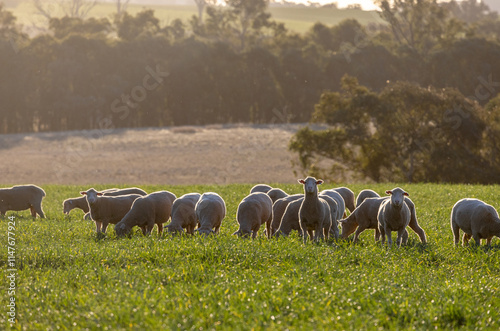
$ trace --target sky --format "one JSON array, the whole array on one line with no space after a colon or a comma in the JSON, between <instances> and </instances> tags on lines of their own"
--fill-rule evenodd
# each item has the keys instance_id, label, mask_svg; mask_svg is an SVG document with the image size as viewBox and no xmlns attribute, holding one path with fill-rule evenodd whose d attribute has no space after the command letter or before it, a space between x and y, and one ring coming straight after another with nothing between
<instances>
[{"instance_id":1,"label":"sky","mask_svg":"<svg viewBox=\"0 0 500 331\"><path fill-rule=\"evenodd\" d=\"M348 6L350 4L360 4L364 10L375 10L379 8L375 5L373 0L293 0L294 1L293 2L300 3L306 4L310 1L312 2L316 2L322 4L326 4L334 2L337 3L338 7L340 8L344 8ZM288 0L288 1L292 2L292 1Z\"/></svg>"}]
</instances>

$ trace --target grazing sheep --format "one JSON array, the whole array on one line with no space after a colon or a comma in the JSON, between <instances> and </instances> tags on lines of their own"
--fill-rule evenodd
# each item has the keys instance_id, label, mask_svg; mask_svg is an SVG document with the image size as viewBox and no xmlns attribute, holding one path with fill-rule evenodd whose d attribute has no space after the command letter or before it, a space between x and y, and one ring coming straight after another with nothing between
<instances>
[{"instance_id":1,"label":"grazing sheep","mask_svg":"<svg viewBox=\"0 0 500 331\"><path fill-rule=\"evenodd\" d=\"M20 211L30 209L32 217L35 218L37 214L42 218L46 218L42 209L42 200L46 195L45 191L40 187L33 185L21 185L8 188L0 188L0 212L3 217L7 211Z\"/></svg>"},{"instance_id":2,"label":"grazing sheep","mask_svg":"<svg viewBox=\"0 0 500 331\"><path fill-rule=\"evenodd\" d=\"M292 230L295 230L302 234L302 231L300 227L299 216L299 211L303 201L304 197L302 196L295 200L288 202L280 222L279 227L274 233L273 235L277 237L282 236L280 235L288 236Z\"/></svg>"},{"instance_id":3,"label":"grazing sheep","mask_svg":"<svg viewBox=\"0 0 500 331\"><path fill-rule=\"evenodd\" d=\"M375 241L380 240L380 233L378 229L378 222L377 217L380 206L383 201L389 199L389 197L381 197L377 198L367 198L363 200L349 217L340 221L342 228L341 238L346 238L355 231L354 242L357 242L360 233L367 229L375 229ZM405 196L405 202L410 210L411 216L409 226L419 237L422 243L426 243L426 237L425 232L418 224L415 205L411 199ZM407 231L403 236L403 244L406 244L408 236Z\"/></svg>"},{"instance_id":4,"label":"grazing sheep","mask_svg":"<svg viewBox=\"0 0 500 331\"><path fill-rule=\"evenodd\" d=\"M206 235L212 233L218 234L222 221L226 214L226 206L224 201L217 193L211 192L206 193L202 194L199 200L196 204L195 209L196 216L199 224L199 228L195 230Z\"/></svg>"},{"instance_id":5,"label":"grazing sheep","mask_svg":"<svg viewBox=\"0 0 500 331\"><path fill-rule=\"evenodd\" d=\"M366 190L362 190L358 195L356 201L356 206L360 206L363 201L367 198L379 198L380 196L378 193L370 189L364 189Z\"/></svg>"},{"instance_id":6,"label":"grazing sheep","mask_svg":"<svg viewBox=\"0 0 500 331\"><path fill-rule=\"evenodd\" d=\"M459 200L453 207L451 214L451 226L454 237L455 245L458 245L460 240L460 229L464 232L463 239L463 245L468 244L469 239L472 237L477 245L480 245L481 239L485 239L488 246L490 245L493 237L494 236L500 237L500 221L498 213L494 207L480 200L467 198Z\"/></svg>"},{"instance_id":7,"label":"grazing sheep","mask_svg":"<svg viewBox=\"0 0 500 331\"><path fill-rule=\"evenodd\" d=\"M281 221L287 207L289 203L298 199L303 198L303 194L293 194L295 195L290 195L284 198L279 199L274 202L273 207L273 214L271 224L271 235L273 235L277 231L280 226ZM297 225L298 223L298 213L297 215Z\"/></svg>"},{"instance_id":8,"label":"grazing sheep","mask_svg":"<svg viewBox=\"0 0 500 331\"><path fill-rule=\"evenodd\" d=\"M98 192L92 188L90 190L79 192L83 195L85 195L90 209L90 214L96 225L96 233L105 233L108 224L115 224L121 221L130 209L134 201L142 195L134 194L115 196L103 196L103 193Z\"/></svg>"},{"instance_id":9,"label":"grazing sheep","mask_svg":"<svg viewBox=\"0 0 500 331\"><path fill-rule=\"evenodd\" d=\"M339 237L339 235L338 222L336 218L338 217L338 205L336 200L331 197L327 195L321 194L319 194L319 198L321 198L326 201L329 205L330 208L331 222L330 224L324 224L324 229L326 229L329 233L333 235L336 241Z\"/></svg>"},{"instance_id":10,"label":"grazing sheep","mask_svg":"<svg viewBox=\"0 0 500 331\"><path fill-rule=\"evenodd\" d=\"M167 222L170 217L173 203L176 197L173 193L166 191L158 191L145 196L141 196L135 200L127 214L115 225L115 233L119 236L123 236L129 234L134 226L138 226L141 228L144 235L149 235L156 223L158 234L161 234L163 229L163 223Z\"/></svg>"},{"instance_id":11,"label":"grazing sheep","mask_svg":"<svg viewBox=\"0 0 500 331\"><path fill-rule=\"evenodd\" d=\"M68 214L73 209L77 208L83 210L84 213L88 213L89 209L87 201L85 197L78 197L76 198L70 198L63 201L63 213ZM121 189L113 188L100 191L105 196L116 196L132 194L138 194L142 196L147 195L145 191L139 188L133 187ZM85 217L83 219L91 219Z\"/></svg>"},{"instance_id":12,"label":"grazing sheep","mask_svg":"<svg viewBox=\"0 0 500 331\"><path fill-rule=\"evenodd\" d=\"M390 199L386 199L380 206L377 217L379 225L379 232L380 230L382 244L384 244L386 234L387 236L388 246L391 247L392 243L391 231L397 231L398 234L396 242L398 247L400 247L404 232L410 221L411 213L405 201L405 197L409 194L399 187L392 190L385 191L386 193L391 195Z\"/></svg>"},{"instance_id":13,"label":"grazing sheep","mask_svg":"<svg viewBox=\"0 0 500 331\"><path fill-rule=\"evenodd\" d=\"M327 241L329 236L329 231L323 231L325 224L331 224L332 222L329 204L323 199L318 196L318 190L317 185L323 184L323 180L317 180L313 177L307 177L304 181L304 179L297 180L304 185L304 199L302 202L299 212L299 220L300 226L304 235L304 244L307 240L306 232L308 234L310 239L313 240L313 232L314 234L314 240L317 241L322 237L321 232Z\"/></svg>"},{"instance_id":14,"label":"grazing sheep","mask_svg":"<svg viewBox=\"0 0 500 331\"><path fill-rule=\"evenodd\" d=\"M253 186L250 191L250 194L257 192L259 192L266 193L272 189L272 187L266 184L258 184L254 186Z\"/></svg>"},{"instance_id":15,"label":"grazing sheep","mask_svg":"<svg viewBox=\"0 0 500 331\"><path fill-rule=\"evenodd\" d=\"M346 187L338 187L331 190L338 192L342 197L344 201L345 207L346 208L348 209L351 214L355 208L354 202L355 198L354 192L348 188ZM346 213L344 211L343 216L346 217Z\"/></svg>"},{"instance_id":16,"label":"grazing sheep","mask_svg":"<svg viewBox=\"0 0 500 331\"><path fill-rule=\"evenodd\" d=\"M329 196L334 199L337 203L337 211L336 215L331 214L335 217L335 222L337 222L341 220L345 214L345 203L343 197L337 191L333 190L324 190L320 192L320 195L325 195Z\"/></svg>"},{"instance_id":17,"label":"grazing sheep","mask_svg":"<svg viewBox=\"0 0 500 331\"><path fill-rule=\"evenodd\" d=\"M273 188L267 192L267 194L271 199L273 203L277 200L288 196L288 194L281 189L277 188Z\"/></svg>"},{"instance_id":18,"label":"grazing sheep","mask_svg":"<svg viewBox=\"0 0 500 331\"><path fill-rule=\"evenodd\" d=\"M183 232L183 228L185 228L188 234L193 234L197 224L197 220L195 210L196 203L197 203L201 196L201 194L197 193L190 193L182 196L176 199L173 203L171 216L171 220L170 224L166 227L167 231L171 233L179 233Z\"/></svg>"},{"instance_id":19,"label":"grazing sheep","mask_svg":"<svg viewBox=\"0 0 500 331\"><path fill-rule=\"evenodd\" d=\"M267 194L260 192L255 192L242 199L238 207L236 217L239 224L239 229L232 234L246 237L252 234L252 238L256 238L258 231L262 224L266 223L268 237L271 234L270 227L272 217L272 209L273 203L271 199Z\"/></svg>"}]
</instances>

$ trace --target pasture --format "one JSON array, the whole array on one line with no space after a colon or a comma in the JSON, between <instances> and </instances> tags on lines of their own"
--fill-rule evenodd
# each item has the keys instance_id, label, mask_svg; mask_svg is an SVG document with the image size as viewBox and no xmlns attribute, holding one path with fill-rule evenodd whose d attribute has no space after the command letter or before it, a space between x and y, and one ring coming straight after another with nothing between
<instances>
[{"instance_id":1,"label":"pasture","mask_svg":"<svg viewBox=\"0 0 500 331\"><path fill-rule=\"evenodd\" d=\"M454 247L449 222L450 211L456 201L465 197L476 197L499 208L498 186L418 184L400 184L415 202L419 223L426 232L429 244L421 244L412 230L406 247L389 249L373 242L373 229L362 232L359 244L354 245L348 241L304 245L295 232L291 237L269 240L263 237L261 229L256 240L241 239L231 235L238 227L235 217L237 205L253 186L248 184L224 185L159 186L149 185L139 186L149 192L166 189L179 196L189 192L215 191L225 199L228 211L218 236L203 237L199 236L158 237L155 229L152 237L144 237L137 230L130 239L117 239L111 225L105 239L97 240L93 223L82 220L83 212L75 210L68 217L62 214L62 200L76 196L85 186L42 185L47 194L43 204L47 219L32 220L28 211L6 214L15 217L16 301L17 322L12 328L17 330L96 329L109 330L183 329L192 330L310 329L321 330L346 329L447 329L454 328L496 330L500 328L500 276L500 242L498 238L493 239L491 247ZM388 183L347 185L357 194L361 189L371 188L380 193L399 185ZM1 260L2 269L7 270L7 219L2 219ZM3 312L0 316L0 324L4 330L9 326L6 306L8 281L5 276L2 281ZM300 184L273 184L290 193L300 193L303 188ZM320 189L342 186L325 183Z\"/></svg>"}]
</instances>

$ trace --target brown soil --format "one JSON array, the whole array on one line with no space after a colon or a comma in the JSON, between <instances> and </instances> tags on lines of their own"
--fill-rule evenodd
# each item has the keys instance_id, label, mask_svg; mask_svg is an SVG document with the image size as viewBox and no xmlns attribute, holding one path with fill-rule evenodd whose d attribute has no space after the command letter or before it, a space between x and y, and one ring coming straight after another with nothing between
<instances>
[{"instance_id":1,"label":"brown soil","mask_svg":"<svg viewBox=\"0 0 500 331\"><path fill-rule=\"evenodd\" d=\"M4 184L129 184L133 185L148 184L176 185L201 184L252 183L295 183L296 177L293 172L291 161L294 155L288 151L288 144L291 137L301 125L218 125L202 127L180 127L153 129L122 129L109 132L89 131L26 134L4 135L0 136L0 168L2 176L0 181Z\"/></svg>"}]
</instances>

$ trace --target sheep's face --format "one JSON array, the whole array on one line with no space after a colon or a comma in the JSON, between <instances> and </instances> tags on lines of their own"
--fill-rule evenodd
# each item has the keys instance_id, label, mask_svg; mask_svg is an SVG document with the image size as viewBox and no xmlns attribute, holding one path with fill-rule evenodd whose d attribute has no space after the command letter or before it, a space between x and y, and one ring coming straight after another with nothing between
<instances>
[{"instance_id":1,"label":"sheep's face","mask_svg":"<svg viewBox=\"0 0 500 331\"><path fill-rule=\"evenodd\" d=\"M341 234L341 238L345 239L346 238L350 235L355 232L356 228L358 227L358 223L356 221L354 214L351 214L348 218L340 220L341 227L342 231Z\"/></svg>"},{"instance_id":2,"label":"sheep's face","mask_svg":"<svg viewBox=\"0 0 500 331\"><path fill-rule=\"evenodd\" d=\"M69 214L69 213L72 208L72 201L64 201L63 204L63 213L65 214Z\"/></svg>"},{"instance_id":3,"label":"sheep's face","mask_svg":"<svg viewBox=\"0 0 500 331\"><path fill-rule=\"evenodd\" d=\"M317 194L317 185L319 185L323 183L323 181L321 180L317 180L313 177L307 177L306 179L302 179L298 180L298 182L304 185L304 190L306 194Z\"/></svg>"},{"instance_id":4,"label":"sheep's face","mask_svg":"<svg viewBox=\"0 0 500 331\"><path fill-rule=\"evenodd\" d=\"M402 189L398 187L399 188L394 188L396 189L386 191L387 194L391 195L391 204L397 208L401 208L405 198L405 196L409 196L409 194Z\"/></svg>"},{"instance_id":5,"label":"sheep's face","mask_svg":"<svg viewBox=\"0 0 500 331\"><path fill-rule=\"evenodd\" d=\"M80 192L82 195L86 195L86 200L87 198L88 203L92 204L96 202L98 196L102 196L103 194L99 192L92 188L88 190Z\"/></svg>"},{"instance_id":6,"label":"sheep's face","mask_svg":"<svg viewBox=\"0 0 500 331\"><path fill-rule=\"evenodd\" d=\"M116 234L118 237L125 236L129 234L131 229L130 229L126 226L127 225L123 223L120 223L116 224L114 229Z\"/></svg>"}]
</instances>

